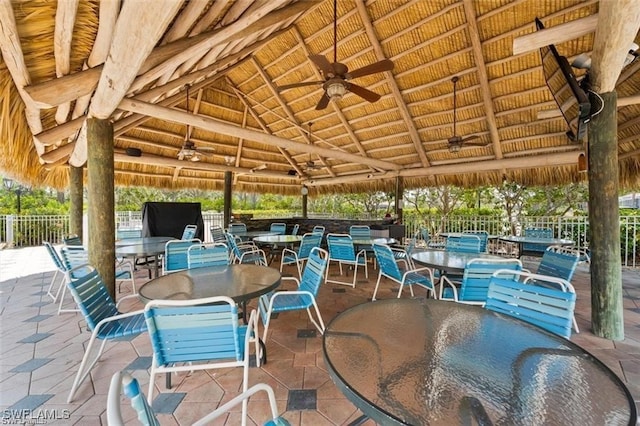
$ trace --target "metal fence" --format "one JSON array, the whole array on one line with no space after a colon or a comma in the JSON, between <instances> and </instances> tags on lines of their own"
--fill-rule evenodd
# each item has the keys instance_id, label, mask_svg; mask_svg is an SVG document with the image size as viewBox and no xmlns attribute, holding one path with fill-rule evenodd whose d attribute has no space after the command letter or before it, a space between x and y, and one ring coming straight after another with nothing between
<instances>
[{"instance_id":1,"label":"metal fence","mask_svg":"<svg viewBox=\"0 0 640 426\"><path fill-rule=\"evenodd\" d=\"M433 239L437 239L440 232L462 232L466 230L485 230L491 235L521 235L526 227L541 227L554 229L554 237L572 239L579 248L588 248L588 218L584 216L519 217L508 220L500 216L423 216L404 214L404 221L407 236L413 236L419 229L426 228ZM9 247L23 247L40 245L45 240L55 244L62 242L63 237L69 234L69 217L65 215L0 215L0 242ZM640 216L620 216L620 224L622 265L635 268L640 262ZM116 229L142 229L142 217L140 212L116 212ZM203 212L205 230L214 225L223 226L223 213ZM310 214L310 217L322 219L323 214ZM205 241L210 238L209 232L205 232ZM504 253L505 247L498 246L497 249ZM367 219L365 216L358 219Z\"/></svg>"}]
</instances>

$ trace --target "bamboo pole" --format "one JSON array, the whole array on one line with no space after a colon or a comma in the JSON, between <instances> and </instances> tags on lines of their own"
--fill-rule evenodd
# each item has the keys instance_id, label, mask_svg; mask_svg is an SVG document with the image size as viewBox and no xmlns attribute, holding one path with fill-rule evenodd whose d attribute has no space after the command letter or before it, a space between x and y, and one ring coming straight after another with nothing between
<instances>
[{"instance_id":1,"label":"bamboo pole","mask_svg":"<svg viewBox=\"0 0 640 426\"><path fill-rule=\"evenodd\" d=\"M77 235L82 241L83 237L83 168L69 166L69 181L70 203L70 213L69 211L70 221L69 225L70 229L70 233Z\"/></svg>"}]
</instances>

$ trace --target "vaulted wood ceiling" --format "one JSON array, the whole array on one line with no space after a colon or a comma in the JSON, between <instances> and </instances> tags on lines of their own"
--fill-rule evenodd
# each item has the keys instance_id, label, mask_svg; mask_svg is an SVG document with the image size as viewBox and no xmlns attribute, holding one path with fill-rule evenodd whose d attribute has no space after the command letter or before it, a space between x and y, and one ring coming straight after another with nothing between
<instances>
[{"instance_id":1,"label":"vaulted wood ceiling","mask_svg":"<svg viewBox=\"0 0 640 426\"><path fill-rule=\"evenodd\" d=\"M337 12L337 60L353 70L386 58L394 62L393 70L357 78L353 82L381 95L373 104L351 92L319 111L315 108L324 92L320 84L279 91L280 86L325 79L309 55L323 55L333 62L334 49L333 0L188 1L166 0L105 1L67 0L52 2L0 0L0 45L3 60L0 64L2 170L25 183L63 187L67 184L68 165L81 166L87 161L85 117L110 119L114 122L116 184L221 189L225 171L233 171L236 190L295 194L305 184L313 192L393 189L397 175L403 177L406 188L442 184L471 185L494 184L505 178L528 184L554 184L585 179L577 170L577 158L585 146L566 137L568 127L544 80L538 46L554 41L560 53L569 58L594 50L594 66L604 74L594 44L598 45L597 31L613 32L610 18L603 29L603 16L613 17L626 32L611 37L617 44L607 48L622 58L633 40L639 43L637 7L628 8L628 1L450 0L339 0ZM637 181L640 123L640 63L607 65L618 93L618 141L623 184ZM447 141L453 134L453 76L458 76L456 133L462 137L477 135L484 146L463 146L459 152L450 152ZM187 138L204 152L197 162L177 158ZM548 30L536 32L534 18L540 18ZM131 148L141 150L141 156L131 155ZM615 11L627 6L622 18Z\"/></svg>"}]
</instances>

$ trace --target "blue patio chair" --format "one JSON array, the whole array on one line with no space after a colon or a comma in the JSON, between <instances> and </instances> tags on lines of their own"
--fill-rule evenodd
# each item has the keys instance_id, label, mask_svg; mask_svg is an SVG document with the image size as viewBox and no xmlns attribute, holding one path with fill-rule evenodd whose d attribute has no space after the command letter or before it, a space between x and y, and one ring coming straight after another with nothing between
<instances>
[{"instance_id":1,"label":"blue patio chair","mask_svg":"<svg viewBox=\"0 0 640 426\"><path fill-rule=\"evenodd\" d=\"M88 269L89 271L78 278L67 283L75 301L83 315L91 335L67 400L67 404L71 402L80 384L84 381L100 358L108 341L116 341L120 339L138 335L146 331L147 327L142 310L125 313L118 311L118 305L124 300L130 298L137 298L137 295L124 296L116 305L109 294L99 273L88 265L80 265L79 269ZM102 340L97 354L92 362L87 367L87 362L92 351L93 346L96 340Z\"/></svg>"},{"instance_id":2,"label":"blue patio chair","mask_svg":"<svg viewBox=\"0 0 640 426\"><path fill-rule=\"evenodd\" d=\"M549 228L525 228L524 233L525 237L541 238L545 238L549 239L554 238L553 229ZM522 250L524 252L519 255L540 255L544 253L548 245L544 244L528 243L526 242L522 244Z\"/></svg>"},{"instance_id":3,"label":"blue patio chair","mask_svg":"<svg viewBox=\"0 0 640 426\"><path fill-rule=\"evenodd\" d=\"M574 293L522 283L511 277L502 277L498 276L492 277L489 287L485 308L489 310L513 317L537 326L568 339L571 335L572 318L574 314L576 295Z\"/></svg>"},{"instance_id":4,"label":"blue patio chair","mask_svg":"<svg viewBox=\"0 0 640 426\"><path fill-rule=\"evenodd\" d=\"M314 247L320 247L323 235L315 233L308 233L303 235L303 236L297 251L287 248L282 249L280 272L282 272L284 265L295 264L298 270L298 276L302 278L302 267Z\"/></svg>"},{"instance_id":5,"label":"blue patio chair","mask_svg":"<svg viewBox=\"0 0 640 426\"><path fill-rule=\"evenodd\" d=\"M140 388L139 382L128 373L117 371L112 377L107 398L107 422L109 426L124 426L125 424L122 414L121 405L121 396L122 392L130 401L132 408L136 411L139 421L144 424L152 426L160 426L160 423ZM236 406L262 390L267 394L271 416L264 426L290 426L289 421L279 416L274 391L270 386L264 383L259 383L252 386L246 391L233 398L193 423L194 426L208 424L219 417L230 412ZM246 417L241 421L246 424Z\"/></svg>"},{"instance_id":6,"label":"blue patio chair","mask_svg":"<svg viewBox=\"0 0 640 426\"><path fill-rule=\"evenodd\" d=\"M63 238L63 244L66 246L81 246L83 245L81 240L77 235L73 234L74 235L69 235Z\"/></svg>"},{"instance_id":7,"label":"blue patio chair","mask_svg":"<svg viewBox=\"0 0 640 426\"><path fill-rule=\"evenodd\" d=\"M197 230L197 225L186 225L183 231L183 233L181 237L181 240L191 240L195 238Z\"/></svg>"},{"instance_id":8,"label":"blue patio chair","mask_svg":"<svg viewBox=\"0 0 640 426\"><path fill-rule=\"evenodd\" d=\"M548 275L543 275L536 273L535 274L525 270L518 273L518 276L521 281L526 284L538 286L575 294L575 289L569 281L559 277ZM576 320L574 316L573 321L573 326L576 333L579 333L579 328Z\"/></svg>"},{"instance_id":9,"label":"blue patio chair","mask_svg":"<svg viewBox=\"0 0 640 426\"><path fill-rule=\"evenodd\" d=\"M270 232L274 233L277 235L285 235L286 233L286 224L284 223L272 223L270 226Z\"/></svg>"},{"instance_id":10,"label":"blue patio chair","mask_svg":"<svg viewBox=\"0 0 640 426\"><path fill-rule=\"evenodd\" d=\"M89 264L89 255L87 250L82 246L66 246L61 249L61 258L66 271L65 276L65 282L68 283L81 277L90 272L91 268L80 266ZM120 293L122 283L126 281L132 283L132 293L136 295L135 277L133 271L133 266L128 262L116 263L115 272L115 278L118 283L118 290ZM58 314L65 312L77 312L80 310L76 307L69 309L63 308L66 291L66 284L63 288L59 303Z\"/></svg>"},{"instance_id":11,"label":"blue patio chair","mask_svg":"<svg viewBox=\"0 0 640 426\"><path fill-rule=\"evenodd\" d=\"M201 241L198 239L193 239L189 240L170 240L165 245L165 250L162 267L162 274L165 275L169 273L188 269L188 255L187 255L189 247L196 245L200 245Z\"/></svg>"},{"instance_id":12,"label":"blue patio chair","mask_svg":"<svg viewBox=\"0 0 640 426\"><path fill-rule=\"evenodd\" d=\"M481 230L465 230L462 234L474 235L478 236L480 239L480 252L485 253L487 252L488 244L488 240L489 234L487 231Z\"/></svg>"},{"instance_id":13,"label":"blue patio chair","mask_svg":"<svg viewBox=\"0 0 640 426\"><path fill-rule=\"evenodd\" d=\"M392 248L392 252L396 260L397 261L405 263L405 269L415 269L415 266L411 257L417 246L417 242L420 235L420 231L417 231L413 237L406 240L406 245L402 248Z\"/></svg>"},{"instance_id":14,"label":"blue patio chair","mask_svg":"<svg viewBox=\"0 0 640 426\"><path fill-rule=\"evenodd\" d=\"M65 278L67 271L65 266L60 256L54 247L47 241L43 241L43 245L44 245L50 257L53 262L56 269L49 286L47 290L47 294L51 297L54 303L55 303L63 290L65 285ZM59 283L57 290L54 290L57 280Z\"/></svg>"},{"instance_id":15,"label":"blue patio chair","mask_svg":"<svg viewBox=\"0 0 640 426\"><path fill-rule=\"evenodd\" d=\"M253 310L246 325L238 323L238 309L234 301L229 297L218 296L191 300L152 300L145 305L144 313L153 351L153 356L147 401L150 405L153 397L155 378L158 374L235 367L243 368L242 392L248 391L250 344L254 342L255 354L259 355L259 344L255 334L257 323L257 312ZM243 416L246 416L246 400L243 404ZM260 366L260 357L256 356L257 365Z\"/></svg>"},{"instance_id":16,"label":"blue patio chair","mask_svg":"<svg viewBox=\"0 0 640 426\"><path fill-rule=\"evenodd\" d=\"M234 234L226 233L227 240L233 263L255 264L268 266L268 264L264 250L260 249L252 242L243 242L240 238L233 235Z\"/></svg>"},{"instance_id":17,"label":"blue patio chair","mask_svg":"<svg viewBox=\"0 0 640 426\"><path fill-rule=\"evenodd\" d=\"M368 279L367 257L365 248L356 253L351 235L343 234L336 234L330 233L326 235L329 254L329 266L332 261L338 263L341 276L343 273L343 265L353 266L354 270L353 275L353 282L348 282L328 279L328 275L329 267L327 267L325 281L345 285L349 285L355 288L356 284L358 267L363 265L365 272L365 277Z\"/></svg>"},{"instance_id":18,"label":"blue patio chair","mask_svg":"<svg viewBox=\"0 0 640 426\"><path fill-rule=\"evenodd\" d=\"M572 279L580 259L580 254L575 250L560 246L554 245L548 247L544 253L536 271L537 274L561 278L570 282Z\"/></svg>"},{"instance_id":19,"label":"blue patio chair","mask_svg":"<svg viewBox=\"0 0 640 426\"><path fill-rule=\"evenodd\" d=\"M466 235L464 234L459 236L450 236L446 239L445 250L450 251L462 252L467 253L481 253L481 241L479 236L473 235Z\"/></svg>"},{"instance_id":20,"label":"blue patio chair","mask_svg":"<svg viewBox=\"0 0 640 426\"><path fill-rule=\"evenodd\" d=\"M520 260L516 259L471 259L465 266L461 282L458 286L445 275L440 278L440 294L439 298L442 300L454 301L460 303L478 305L483 305L486 301L489 284L494 273L499 270L504 273L508 270L518 271L522 270L522 264Z\"/></svg>"},{"instance_id":21,"label":"blue patio chair","mask_svg":"<svg viewBox=\"0 0 640 426\"><path fill-rule=\"evenodd\" d=\"M371 301L375 301L380 282L383 276L399 284L399 288L397 296L399 299L404 288L408 286L412 297L414 296L413 287L417 285L425 288L432 297L435 297L434 280L433 272L429 267L413 268L412 263L406 262L407 268L401 268L394 254L394 250L387 245L373 244L373 248L379 267L379 272L378 277Z\"/></svg>"},{"instance_id":22,"label":"blue patio chair","mask_svg":"<svg viewBox=\"0 0 640 426\"><path fill-rule=\"evenodd\" d=\"M230 257L229 250L226 244L220 243L204 243L192 245L188 248L187 253L188 269L213 266L222 266L229 265L230 261Z\"/></svg>"},{"instance_id":23,"label":"blue patio chair","mask_svg":"<svg viewBox=\"0 0 640 426\"><path fill-rule=\"evenodd\" d=\"M314 247L308 257L302 276L300 280L294 277L282 277L282 280L294 280L298 288L294 291L281 291L271 292L260 297L258 301L259 307L258 311L260 314L264 325L263 342L266 342L268 330L272 314L282 312L306 309L310 320L322 335L325 328L316 300L318 292L323 280L328 263L328 252L318 247ZM310 309L312 305L315 310L317 321L313 316Z\"/></svg>"},{"instance_id":24,"label":"blue patio chair","mask_svg":"<svg viewBox=\"0 0 640 426\"><path fill-rule=\"evenodd\" d=\"M319 233L324 235L325 231L325 227L320 225L313 226L312 233Z\"/></svg>"},{"instance_id":25,"label":"blue patio chair","mask_svg":"<svg viewBox=\"0 0 640 426\"><path fill-rule=\"evenodd\" d=\"M226 236L224 230L221 226L215 226L215 225L210 227L210 232L211 238L214 243L222 243L226 245L227 243Z\"/></svg>"},{"instance_id":26,"label":"blue patio chair","mask_svg":"<svg viewBox=\"0 0 640 426\"><path fill-rule=\"evenodd\" d=\"M299 224L295 224L292 229L291 234L291 235L295 235L294 236L298 234L300 225Z\"/></svg>"},{"instance_id":27,"label":"blue patio chair","mask_svg":"<svg viewBox=\"0 0 640 426\"><path fill-rule=\"evenodd\" d=\"M371 231L369 226L365 225L352 225L349 229L349 235L350 235L352 239L371 239Z\"/></svg>"},{"instance_id":28,"label":"blue patio chair","mask_svg":"<svg viewBox=\"0 0 640 426\"><path fill-rule=\"evenodd\" d=\"M237 233L243 233L247 232L246 224L237 222L235 223L230 223L228 226L228 232L232 234Z\"/></svg>"}]
</instances>

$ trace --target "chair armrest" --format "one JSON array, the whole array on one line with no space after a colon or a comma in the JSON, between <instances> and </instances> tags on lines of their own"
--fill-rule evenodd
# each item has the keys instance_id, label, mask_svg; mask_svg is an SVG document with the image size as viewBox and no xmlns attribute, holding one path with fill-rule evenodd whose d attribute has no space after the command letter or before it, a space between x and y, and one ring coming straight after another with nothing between
<instances>
[{"instance_id":1,"label":"chair armrest","mask_svg":"<svg viewBox=\"0 0 640 426\"><path fill-rule=\"evenodd\" d=\"M296 252L295 251L288 248L283 248L281 255L282 258L284 258L285 254L290 254L295 257L297 263L299 261L298 256Z\"/></svg>"},{"instance_id":2,"label":"chair armrest","mask_svg":"<svg viewBox=\"0 0 640 426\"><path fill-rule=\"evenodd\" d=\"M422 268L417 268L408 270L404 272L402 280L404 281L406 276L411 273L417 273L422 275L422 272L428 272L429 278L432 283L434 283L434 274L432 269L428 267L420 267Z\"/></svg>"},{"instance_id":3,"label":"chair armrest","mask_svg":"<svg viewBox=\"0 0 640 426\"><path fill-rule=\"evenodd\" d=\"M242 253L240 257L240 263L243 263L243 260L246 255L257 254L261 256L262 258L263 263L266 267L267 264L265 252L261 249L254 248L256 249L247 250Z\"/></svg>"},{"instance_id":4,"label":"chair armrest","mask_svg":"<svg viewBox=\"0 0 640 426\"><path fill-rule=\"evenodd\" d=\"M93 333L97 333L98 330L104 325L110 322L137 315L144 315L144 308L139 310L133 311L127 313L123 313L111 316L112 317L105 318L96 324L96 326L93 331ZM137 297L137 295L128 295L133 296Z\"/></svg>"},{"instance_id":5,"label":"chair armrest","mask_svg":"<svg viewBox=\"0 0 640 426\"><path fill-rule=\"evenodd\" d=\"M117 301L116 306L116 308L119 307L120 303L124 300L126 300L132 298L138 298L138 294L133 294L129 295L123 296Z\"/></svg>"},{"instance_id":6,"label":"chair armrest","mask_svg":"<svg viewBox=\"0 0 640 426\"><path fill-rule=\"evenodd\" d=\"M451 280L445 276L441 276L440 283L440 300L453 301L459 302L458 301L458 295L457 288ZM454 298L452 299L443 298L443 289L444 285L443 282L445 282L448 286L452 288Z\"/></svg>"},{"instance_id":7,"label":"chair armrest","mask_svg":"<svg viewBox=\"0 0 640 426\"><path fill-rule=\"evenodd\" d=\"M291 280L296 282L296 286L299 287L300 287L300 282L298 278L290 276L284 276L280 278L282 279L280 280Z\"/></svg>"}]
</instances>

